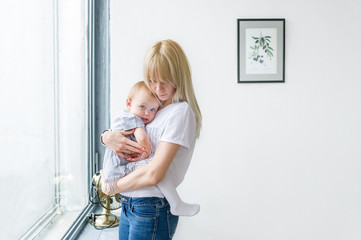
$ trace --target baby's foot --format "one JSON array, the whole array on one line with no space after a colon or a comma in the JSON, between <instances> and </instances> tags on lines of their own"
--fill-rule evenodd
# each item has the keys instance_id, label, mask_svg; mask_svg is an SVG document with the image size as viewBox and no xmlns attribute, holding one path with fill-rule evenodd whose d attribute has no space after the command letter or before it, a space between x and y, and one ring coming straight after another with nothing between
<instances>
[{"instance_id":1,"label":"baby's foot","mask_svg":"<svg viewBox=\"0 0 361 240\"><path fill-rule=\"evenodd\" d=\"M115 181L105 182L107 181L102 182L101 187L102 192L106 194L107 195L117 194L116 193L116 188L117 180L113 180Z\"/></svg>"}]
</instances>

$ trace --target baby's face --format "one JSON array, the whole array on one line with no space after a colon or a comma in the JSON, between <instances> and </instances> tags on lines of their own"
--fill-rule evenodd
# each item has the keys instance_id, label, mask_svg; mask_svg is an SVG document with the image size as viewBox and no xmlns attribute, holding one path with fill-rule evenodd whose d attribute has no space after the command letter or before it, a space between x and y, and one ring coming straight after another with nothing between
<instances>
[{"instance_id":1,"label":"baby's face","mask_svg":"<svg viewBox=\"0 0 361 240\"><path fill-rule=\"evenodd\" d=\"M154 118L157 111L159 107L159 103L157 99L154 97L149 96L148 94L142 91L141 91L129 102L131 103L127 104L128 110L140 118L141 118L144 124L150 123Z\"/></svg>"}]
</instances>

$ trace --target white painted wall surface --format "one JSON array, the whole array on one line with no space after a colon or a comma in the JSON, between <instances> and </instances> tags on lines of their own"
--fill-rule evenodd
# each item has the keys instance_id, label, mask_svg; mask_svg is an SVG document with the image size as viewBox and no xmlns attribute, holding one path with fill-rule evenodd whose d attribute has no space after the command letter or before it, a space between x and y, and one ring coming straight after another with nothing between
<instances>
[{"instance_id":1,"label":"white painted wall surface","mask_svg":"<svg viewBox=\"0 0 361 240\"><path fill-rule=\"evenodd\" d=\"M182 44L191 64L195 90L204 119L202 132L194 153L192 162L185 180L178 190L185 201L201 203L201 212L195 217L181 219L174 239L200 240L238 239L251 240L347 240L361 240L361 68L359 40L361 36L361 0L310 1L261 0L257 1L213 0L192 0L116 1L111 2L111 113L113 118L124 105L130 86L142 78L143 57L148 47L157 40L170 38ZM286 18L286 83L268 84L237 84L237 18Z\"/></svg>"}]
</instances>

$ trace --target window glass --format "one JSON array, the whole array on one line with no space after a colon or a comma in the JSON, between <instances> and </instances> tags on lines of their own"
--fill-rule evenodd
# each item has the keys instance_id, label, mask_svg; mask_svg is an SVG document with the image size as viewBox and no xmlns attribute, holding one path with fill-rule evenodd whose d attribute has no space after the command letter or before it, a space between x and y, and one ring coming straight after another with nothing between
<instances>
[{"instance_id":1,"label":"window glass","mask_svg":"<svg viewBox=\"0 0 361 240\"><path fill-rule=\"evenodd\" d=\"M57 213L80 212L88 202L87 193L87 167L88 157L87 153L88 133L87 111L88 107L87 94L86 21L84 1L61 1L55 6L56 1L0 1L0 19L3 33L0 38L0 152L1 175L0 200L3 216L0 220L0 231L2 239L18 239L43 217L53 210Z\"/></svg>"},{"instance_id":2,"label":"window glass","mask_svg":"<svg viewBox=\"0 0 361 240\"><path fill-rule=\"evenodd\" d=\"M53 6L51 1L44 1L41 8L34 7L32 1L22 1L21 5L17 5L13 2L2 1L0 8L0 22L2 22L2 32L0 40L0 107L1 111L0 124L0 155L2 170L0 177L1 185L1 193L0 202L2 206L2 215L7 217L0 218L1 233L4 239L17 239L54 205L55 201L54 186L54 88L53 53L53 31L52 18ZM44 19L51 19L45 22Z\"/></svg>"}]
</instances>

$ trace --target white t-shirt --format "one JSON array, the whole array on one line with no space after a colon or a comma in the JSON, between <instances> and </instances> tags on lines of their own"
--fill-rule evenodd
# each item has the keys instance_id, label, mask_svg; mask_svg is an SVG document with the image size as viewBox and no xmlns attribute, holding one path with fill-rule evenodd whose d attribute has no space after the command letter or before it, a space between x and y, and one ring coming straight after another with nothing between
<instances>
[{"instance_id":1,"label":"white t-shirt","mask_svg":"<svg viewBox=\"0 0 361 240\"><path fill-rule=\"evenodd\" d=\"M176 103L173 103L158 111L154 120L150 123L146 125L146 130L149 136L152 146L152 150L155 150L160 141L174 143L180 145L180 147L168 170L167 174L172 177L173 182L178 186L183 180L191 160L196 140L196 131L197 125L195 115L191 108L187 102L180 102ZM123 195L130 197L164 197L156 185L134 191L121 193Z\"/></svg>"}]
</instances>

